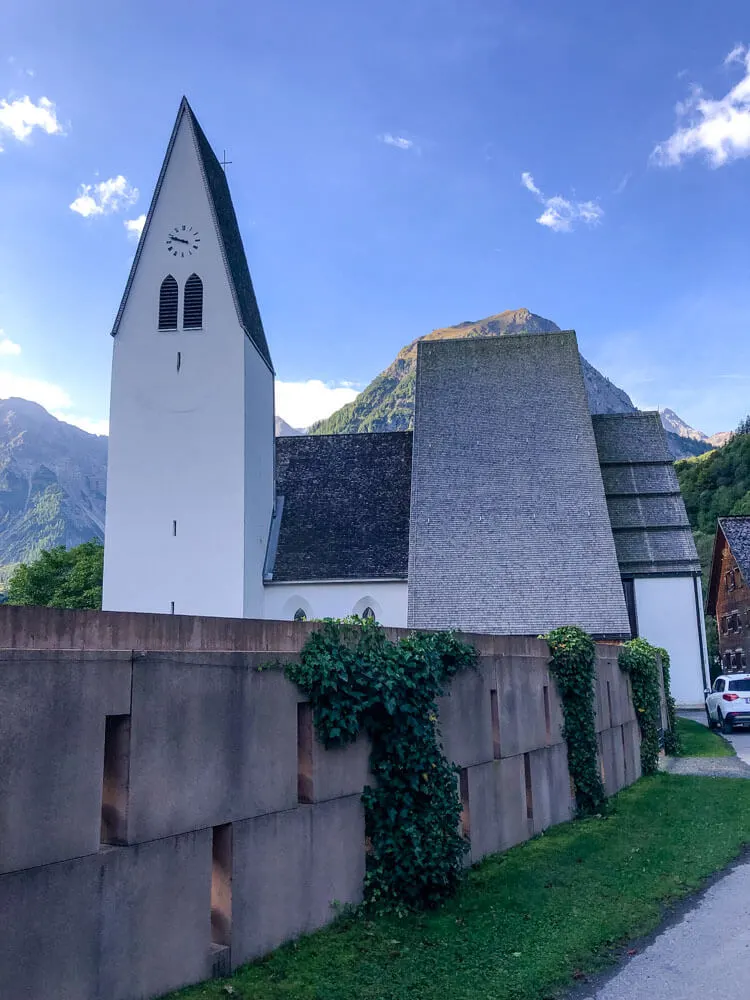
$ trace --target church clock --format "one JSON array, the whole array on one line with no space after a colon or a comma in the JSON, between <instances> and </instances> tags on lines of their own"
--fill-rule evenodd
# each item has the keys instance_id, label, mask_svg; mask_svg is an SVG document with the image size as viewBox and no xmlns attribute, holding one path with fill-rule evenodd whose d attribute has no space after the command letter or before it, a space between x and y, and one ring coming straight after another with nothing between
<instances>
[{"instance_id":1,"label":"church clock","mask_svg":"<svg viewBox=\"0 0 750 1000\"><path fill-rule=\"evenodd\" d=\"M178 225L169 233L165 242L168 252L177 257L191 256L199 249L200 243L200 236L198 232L193 226L185 225Z\"/></svg>"}]
</instances>

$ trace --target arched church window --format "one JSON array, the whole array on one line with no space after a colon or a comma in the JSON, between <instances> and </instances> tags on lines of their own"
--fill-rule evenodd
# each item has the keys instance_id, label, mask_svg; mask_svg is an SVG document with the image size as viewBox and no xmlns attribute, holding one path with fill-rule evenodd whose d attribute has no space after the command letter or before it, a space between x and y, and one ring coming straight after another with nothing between
<instances>
[{"instance_id":1,"label":"arched church window","mask_svg":"<svg viewBox=\"0 0 750 1000\"><path fill-rule=\"evenodd\" d=\"M298 608L294 614L293 621L306 621L307 617L306 613L303 608Z\"/></svg>"},{"instance_id":2,"label":"arched church window","mask_svg":"<svg viewBox=\"0 0 750 1000\"><path fill-rule=\"evenodd\" d=\"M183 329L194 329L202 327L203 302L203 284L198 274L191 274L186 283L185 287L183 317Z\"/></svg>"},{"instance_id":3,"label":"arched church window","mask_svg":"<svg viewBox=\"0 0 750 1000\"><path fill-rule=\"evenodd\" d=\"M361 617L364 619L375 619L375 614L373 609L369 605L363 611Z\"/></svg>"},{"instance_id":4,"label":"arched church window","mask_svg":"<svg viewBox=\"0 0 750 1000\"><path fill-rule=\"evenodd\" d=\"M177 329L178 309L178 284L173 276L169 275L162 282L160 289L159 302L158 329L162 330Z\"/></svg>"}]
</instances>

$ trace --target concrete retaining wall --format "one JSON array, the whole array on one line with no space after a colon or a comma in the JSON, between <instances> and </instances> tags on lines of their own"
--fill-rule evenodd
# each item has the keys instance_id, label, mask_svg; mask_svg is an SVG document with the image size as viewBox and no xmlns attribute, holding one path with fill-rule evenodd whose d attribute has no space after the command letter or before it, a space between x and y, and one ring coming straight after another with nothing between
<instances>
[{"instance_id":1,"label":"concrete retaining wall","mask_svg":"<svg viewBox=\"0 0 750 1000\"><path fill-rule=\"evenodd\" d=\"M359 795L368 777L368 741L327 752L315 741L308 705L279 668L257 669L276 659L288 661L298 653L313 624L0 608L0 712L0 996L32 1000L142 1000L231 969L331 920L333 905L360 902L365 864L364 817ZM439 702L440 726L447 755L458 765L471 862L520 842L573 814L560 700L547 667L547 644L534 638L470 636L480 655L478 670L460 674ZM639 736L627 681L617 665L617 645L598 645L597 724L603 778L610 794L639 777Z\"/></svg>"}]
</instances>

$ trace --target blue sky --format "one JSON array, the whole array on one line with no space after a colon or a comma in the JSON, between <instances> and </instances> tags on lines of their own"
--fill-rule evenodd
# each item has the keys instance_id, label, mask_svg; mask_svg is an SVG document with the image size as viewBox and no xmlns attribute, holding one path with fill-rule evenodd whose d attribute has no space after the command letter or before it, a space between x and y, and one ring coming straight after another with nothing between
<instances>
[{"instance_id":1,"label":"blue sky","mask_svg":"<svg viewBox=\"0 0 750 1000\"><path fill-rule=\"evenodd\" d=\"M108 406L111 326L136 244L125 223L146 211L181 96L186 92L212 144L230 158L229 178L278 378L280 414L297 425L331 410L388 364L401 346L431 329L523 306L577 332L583 354L643 406L668 406L706 433L732 428L750 408L750 197L750 8L737 0L697 5L671 0L610 4L543 0L386 0L364 5L345 0L276 0L272 3L134 2L113 7L13 0L4 8L0 46L0 396L24 395L89 428L103 428Z\"/></svg>"}]
</instances>

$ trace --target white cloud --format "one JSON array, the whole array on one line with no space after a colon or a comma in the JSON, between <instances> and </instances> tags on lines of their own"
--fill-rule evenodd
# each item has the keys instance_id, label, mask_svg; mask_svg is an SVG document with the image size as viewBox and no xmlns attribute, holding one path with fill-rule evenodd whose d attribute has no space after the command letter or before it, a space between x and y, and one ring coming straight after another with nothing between
<instances>
[{"instance_id":1,"label":"white cloud","mask_svg":"<svg viewBox=\"0 0 750 1000\"><path fill-rule=\"evenodd\" d=\"M0 400L14 397L36 402L58 419L77 426L90 433L97 434L108 434L108 419L94 419L70 413L73 403L69 394L62 386L45 380L21 375L5 369L0 369ZM21 347L5 336L0 329L0 355L7 357L20 355Z\"/></svg>"},{"instance_id":2,"label":"white cloud","mask_svg":"<svg viewBox=\"0 0 750 1000\"><path fill-rule=\"evenodd\" d=\"M330 415L344 405L357 397L358 391L349 383L329 384L315 378L302 382L287 382L276 380L275 387L276 413L293 427L302 429Z\"/></svg>"},{"instance_id":3,"label":"white cloud","mask_svg":"<svg viewBox=\"0 0 750 1000\"><path fill-rule=\"evenodd\" d=\"M139 239L144 227L146 219L146 214L144 213L134 219L124 220L124 226L130 236L137 240Z\"/></svg>"},{"instance_id":4,"label":"white cloud","mask_svg":"<svg viewBox=\"0 0 750 1000\"><path fill-rule=\"evenodd\" d=\"M657 165L666 167L679 165L687 158L698 155L704 155L712 167L718 167L734 160L750 155L750 48L738 44L725 58L724 65L743 64L744 76L723 98L715 99L706 96L701 86L694 86L687 100L678 104L676 110L679 126L669 138L655 147L650 158Z\"/></svg>"},{"instance_id":5,"label":"white cloud","mask_svg":"<svg viewBox=\"0 0 750 1000\"><path fill-rule=\"evenodd\" d=\"M615 188L613 192L617 195L621 194L625 189L632 177L632 172L627 172L621 179Z\"/></svg>"},{"instance_id":6,"label":"white cloud","mask_svg":"<svg viewBox=\"0 0 750 1000\"><path fill-rule=\"evenodd\" d=\"M408 150L414 147L414 142L403 136L397 136L390 133L386 133L379 137L382 142L386 144L402 150Z\"/></svg>"},{"instance_id":7,"label":"white cloud","mask_svg":"<svg viewBox=\"0 0 750 1000\"><path fill-rule=\"evenodd\" d=\"M557 195L549 197L545 196L535 183L532 175L528 172L523 172L521 176L521 184L536 197L538 201L544 205L544 211L536 220L539 224L558 232L571 232L575 225L578 221L588 225L597 225L601 220L604 213L600 206L595 201L574 202Z\"/></svg>"},{"instance_id":8,"label":"white cloud","mask_svg":"<svg viewBox=\"0 0 750 1000\"><path fill-rule=\"evenodd\" d=\"M41 97L37 105L27 96L12 101L0 100L0 138L7 133L20 142L28 139L35 127L49 134L64 134L63 128L57 118L55 104L45 97Z\"/></svg>"},{"instance_id":9,"label":"white cloud","mask_svg":"<svg viewBox=\"0 0 750 1000\"><path fill-rule=\"evenodd\" d=\"M67 409L73 404L67 392L61 387L53 383L42 380L19 375L11 372L0 370L0 398L18 397L36 402L51 411Z\"/></svg>"},{"instance_id":10,"label":"white cloud","mask_svg":"<svg viewBox=\"0 0 750 1000\"><path fill-rule=\"evenodd\" d=\"M60 420L78 427L86 432L97 435L109 435L109 419L104 419L96 420L59 411L51 414Z\"/></svg>"},{"instance_id":11,"label":"white cloud","mask_svg":"<svg viewBox=\"0 0 750 1000\"><path fill-rule=\"evenodd\" d=\"M21 353L21 349L20 345L14 342L5 335L4 331L0 328L0 356L16 356Z\"/></svg>"},{"instance_id":12,"label":"white cloud","mask_svg":"<svg viewBox=\"0 0 750 1000\"><path fill-rule=\"evenodd\" d=\"M119 211L134 204L139 196L139 191L129 183L122 174L104 181L94 184L83 184L80 189L78 197L69 205L70 209L84 217L88 217L109 214Z\"/></svg>"},{"instance_id":13,"label":"white cloud","mask_svg":"<svg viewBox=\"0 0 750 1000\"><path fill-rule=\"evenodd\" d=\"M723 66L728 66L735 62L743 62L746 54L746 47L741 44L737 44L725 58L723 62Z\"/></svg>"}]
</instances>

